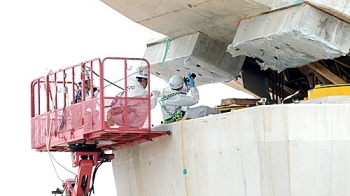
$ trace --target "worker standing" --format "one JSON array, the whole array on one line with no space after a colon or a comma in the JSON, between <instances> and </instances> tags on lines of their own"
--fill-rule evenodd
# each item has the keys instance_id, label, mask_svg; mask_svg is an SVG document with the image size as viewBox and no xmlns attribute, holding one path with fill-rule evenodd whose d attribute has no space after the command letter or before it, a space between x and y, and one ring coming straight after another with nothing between
<instances>
[{"instance_id":1,"label":"worker standing","mask_svg":"<svg viewBox=\"0 0 350 196\"><path fill-rule=\"evenodd\" d=\"M175 75L170 78L168 87L165 88L162 94L162 98L159 100L163 117L163 123L165 124L169 123L174 122L183 118L184 117L188 117L191 119L206 116L213 114L218 114L221 112L217 109L206 106L200 106L191 108L188 106L192 106L198 103L199 99L199 92L195 85L193 74L189 73L187 77L183 78L183 77L179 75ZM190 94L188 95L188 91Z\"/></svg>"}]
</instances>

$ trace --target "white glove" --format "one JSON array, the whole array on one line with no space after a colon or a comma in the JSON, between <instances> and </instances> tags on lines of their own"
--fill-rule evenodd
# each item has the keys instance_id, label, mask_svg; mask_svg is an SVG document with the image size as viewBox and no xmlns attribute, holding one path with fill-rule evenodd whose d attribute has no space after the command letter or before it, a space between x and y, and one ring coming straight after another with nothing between
<instances>
[{"instance_id":1,"label":"white glove","mask_svg":"<svg viewBox=\"0 0 350 196\"><path fill-rule=\"evenodd\" d=\"M161 93L159 90L155 90L153 91L152 91L151 95L154 96L159 97Z\"/></svg>"}]
</instances>

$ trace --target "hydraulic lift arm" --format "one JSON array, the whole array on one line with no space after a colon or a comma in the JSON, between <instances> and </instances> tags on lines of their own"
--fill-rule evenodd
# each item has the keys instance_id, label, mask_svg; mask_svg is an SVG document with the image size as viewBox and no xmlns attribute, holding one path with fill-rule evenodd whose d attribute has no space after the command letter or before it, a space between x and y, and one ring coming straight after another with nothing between
<instances>
[{"instance_id":1,"label":"hydraulic lift arm","mask_svg":"<svg viewBox=\"0 0 350 196\"><path fill-rule=\"evenodd\" d=\"M63 184L63 190L58 189L52 192L52 194L59 194L63 195L65 192L65 196L90 196L94 189L93 185L95 172L92 175L92 170L94 166L96 171L101 164L105 162L109 162L114 158L114 154L105 154L99 151L76 151L72 153L72 163L73 167L79 167L77 177L74 179L70 179L66 180ZM90 186L91 182L93 184Z\"/></svg>"}]
</instances>

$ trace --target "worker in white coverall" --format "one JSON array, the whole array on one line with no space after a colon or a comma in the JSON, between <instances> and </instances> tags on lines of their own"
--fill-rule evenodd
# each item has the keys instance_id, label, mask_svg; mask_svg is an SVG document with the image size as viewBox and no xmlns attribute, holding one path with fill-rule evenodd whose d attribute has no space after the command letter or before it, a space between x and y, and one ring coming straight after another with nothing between
<instances>
[{"instance_id":1,"label":"worker in white coverall","mask_svg":"<svg viewBox=\"0 0 350 196\"><path fill-rule=\"evenodd\" d=\"M93 89L93 93L90 93L90 79L86 79L85 82L85 98L86 100L90 100L92 97L93 96L94 98L98 97L99 93L99 88L94 86ZM75 99L75 103L78 103L82 101L82 86L81 82L77 83L79 84L79 88L76 92Z\"/></svg>"},{"instance_id":2,"label":"worker in white coverall","mask_svg":"<svg viewBox=\"0 0 350 196\"><path fill-rule=\"evenodd\" d=\"M153 91L151 94L150 104L151 109L147 107L147 100L132 99L128 99L128 108L124 107L126 101L121 99L112 101L111 107L110 114L107 114L107 125L111 126L115 124L119 126L125 126L126 120L125 113L125 109L127 110L128 122L129 127L142 128L144 125L149 113L149 110L155 108L158 100L157 96L159 93L159 91ZM138 67L136 75L128 77L127 85L127 96L130 98L144 98L148 97L148 93L146 90L148 83L148 70L147 66ZM124 96L124 91L118 96L120 97Z\"/></svg>"},{"instance_id":3,"label":"worker in white coverall","mask_svg":"<svg viewBox=\"0 0 350 196\"><path fill-rule=\"evenodd\" d=\"M93 91L91 94L90 89L90 85L91 80L87 75L87 79L85 81L85 98L84 107L82 105L73 107L74 108L72 116L73 120L72 128L76 129L81 127L82 125L86 126L85 129L88 130L92 130L97 121L99 116L99 112L97 109L97 101L88 101L99 96L99 88L95 86L93 86ZM83 87L82 82L79 82L79 88L76 92L75 97L75 103L79 103L82 102L82 91L83 93L82 85ZM83 113L78 111L83 109L85 107L85 111ZM73 105L73 100L72 103Z\"/></svg>"},{"instance_id":4,"label":"worker in white coverall","mask_svg":"<svg viewBox=\"0 0 350 196\"><path fill-rule=\"evenodd\" d=\"M188 117L191 119L210 115L211 114L218 114L221 112L217 109L206 106L200 106L191 108L188 106L192 106L198 103L199 99L199 93L197 88L195 87L194 78L191 77L191 73L189 73L187 77L188 82L186 84L184 78L179 75L175 75L170 78L169 83L169 87L165 88L161 98L159 101L163 117L163 124L174 122L183 118L184 117ZM187 95L188 91L190 91L190 95Z\"/></svg>"}]
</instances>

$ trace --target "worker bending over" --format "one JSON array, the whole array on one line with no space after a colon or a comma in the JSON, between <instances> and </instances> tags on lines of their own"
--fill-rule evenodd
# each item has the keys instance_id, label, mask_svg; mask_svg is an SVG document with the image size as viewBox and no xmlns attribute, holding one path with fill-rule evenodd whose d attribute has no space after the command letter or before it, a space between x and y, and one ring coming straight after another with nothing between
<instances>
[{"instance_id":1,"label":"worker bending over","mask_svg":"<svg viewBox=\"0 0 350 196\"><path fill-rule=\"evenodd\" d=\"M196 118L210 115L211 114L218 114L221 112L217 109L206 106L200 106L191 108L188 106L192 106L198 103L199 99L199 94L198 90L195 86L194 78L190 72L187 77L183 78L183 77L179 75L175 75L170 78L169 82L169 86L165 88L161 98L159 101L163 117L163 123L165 124L169 123L174 122L183 118L183 117ZM190 95L186 94L190 91Z\"/></svg>"},{"instance_id":2,"label":"worker bending over","mask_svg":"<svg viewBox=\"0 0 350 196\"><path fill-rule=\"evenodd\" d=\"M130 127L142 128L144 124L148 117L149 110L155 108L158 100L156 95L160 94L157 90L156 93L151 93L150 106L152 108L148 108L147 104L147 100L132 99L128 99L128 107L125 107L125 99L116 99L112 101L111 108L107 115L107 125L111 126L115 124L119 126L125 126L126 120L123 112L126 108L128 115L128 123ZM129 77L127 82L128 86L127 87L127 96L130 98L144 98L148 97L148 92L146 88L148 84L148 70L147 66L142 66L137 69L137 74ZM118 95L118 97L123 97L125 90Z\"/></svg>"}]
</instances>

